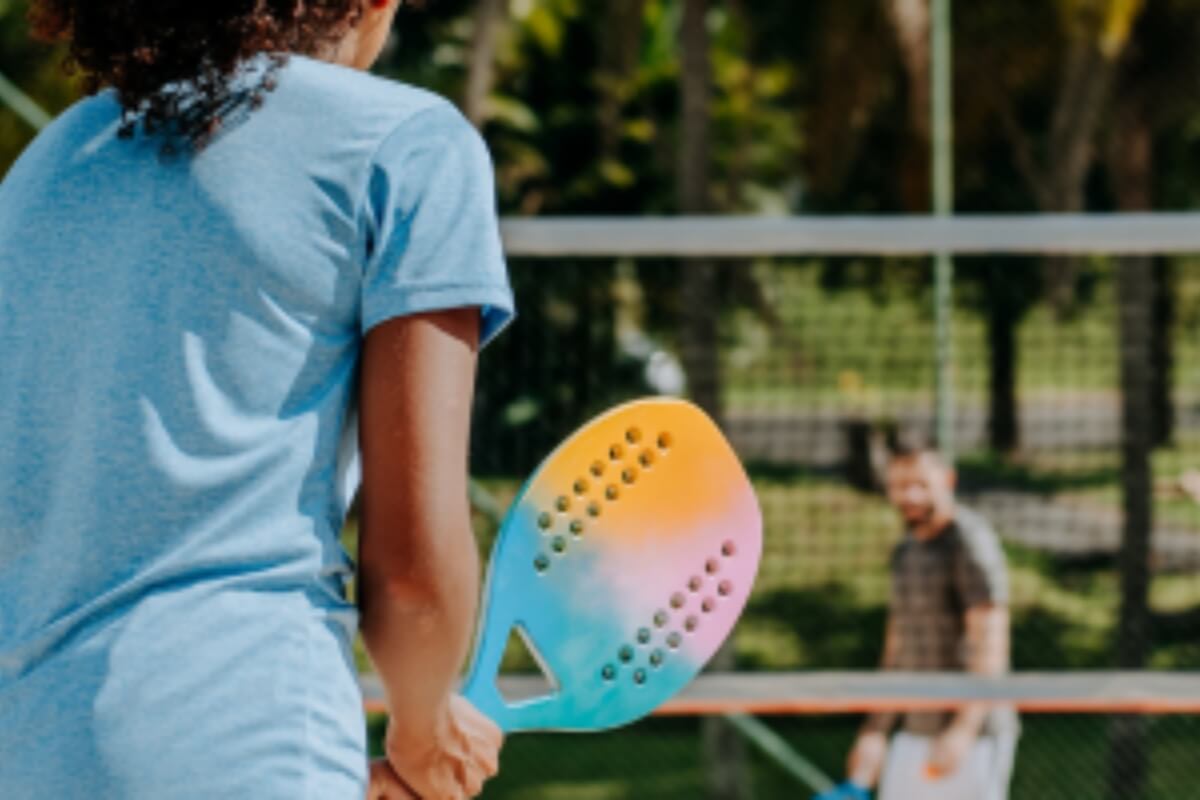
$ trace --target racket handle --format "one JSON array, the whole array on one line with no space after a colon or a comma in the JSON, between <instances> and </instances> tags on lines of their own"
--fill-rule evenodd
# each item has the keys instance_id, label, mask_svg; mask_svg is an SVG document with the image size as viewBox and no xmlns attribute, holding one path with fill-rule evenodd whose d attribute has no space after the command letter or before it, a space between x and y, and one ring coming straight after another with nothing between
<instances>
[{"instance_id":1,"label":"racket handle","mask_svg":"<svg viewBox=\"0 0 1200 800\"><path fill-rule=\"evenodd\" d=\"M507 734L510 730L508 724L509 710L493 680L478 679L473 681L469 680L461 689L461 694L479 710L487 716Z\"/></svg>"}]
</instances>

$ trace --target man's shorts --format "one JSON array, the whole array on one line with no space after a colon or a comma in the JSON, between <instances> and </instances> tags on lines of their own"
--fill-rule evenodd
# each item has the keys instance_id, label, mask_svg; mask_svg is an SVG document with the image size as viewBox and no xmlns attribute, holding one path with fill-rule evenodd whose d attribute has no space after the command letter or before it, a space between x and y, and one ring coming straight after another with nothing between
<instances>
[{"instance_id":1,"label":"man's shorts","mask_svg":"<svg viewBox=\"0 0 1200 800\"><path fill-rule=\"evenodd\" d=\"M977 741L955 773L937 778L929 776L927 769L933 738L900 732L892 738L879 789L878 800L1003 800L1007 799L1016 743L1016 735L984 736Z\"/></svg>"}]
</instances>

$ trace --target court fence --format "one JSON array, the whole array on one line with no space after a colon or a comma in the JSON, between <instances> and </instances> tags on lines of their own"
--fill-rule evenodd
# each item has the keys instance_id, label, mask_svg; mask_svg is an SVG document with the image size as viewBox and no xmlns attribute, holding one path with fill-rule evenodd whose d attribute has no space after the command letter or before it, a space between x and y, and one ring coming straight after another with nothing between
<instances>
[{"instance_id":1,"label":"court fence","mask_svg":"<svg viewBox=\"0 0 1200 800\"><path fill-rule=\"evenodd\" d=\"M507 749L505 771L486 797L557 798L805 797L830 777L837 778L863 713L881 709L953 708L966 699L1012 702L1023 712L1011 798L1198 798L1195 752L1200 740L1200 473L1200 256L1200 217L1180 215L852 219L511 220L504 230L521 317L482 357L472 459L481 550L486 553L497 514L552 445L593 414L626 398L655 393L689 395L719 418L754 481L764 511L766 548L755 592L719 673L706 676L661 715L625 731L591 737L517 736ZM959 500L988 520L1002 542L1011 614L1012 675L991 680L956 674L888 674L877 671L890 592L889 559L903 531L880 489L888 432L900 429L936 434L938 381L951 390L950 418ZM956 253L947 360L938 358L932 252ZM533 664L514 649L507 668L518 675ZM739 734L714 746L713 719Z\"/></svg>"}]
</instances>

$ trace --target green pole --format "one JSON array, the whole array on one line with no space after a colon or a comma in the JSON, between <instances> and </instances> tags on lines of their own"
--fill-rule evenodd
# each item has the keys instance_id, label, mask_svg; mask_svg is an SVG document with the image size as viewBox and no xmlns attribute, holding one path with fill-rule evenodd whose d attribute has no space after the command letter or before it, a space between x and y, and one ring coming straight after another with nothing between
<instances>
[{"instance_id":1,"label":"green pole","mask_svg":"<svg viewBox=\"0 0 1200 800\"><path fill-rule=\"evenodd\" d=\"M932 0L932 108L932 175L934 214L939 217L950 217L954 211L953 168L953 137L951 0ZM935 429L939 449L951 464L955 456L954 429L954 363L952 322L954 265L950 253L942 252L935 256L936 388Z\"/></svg>"},{"instance_id":2,"label":"green pole","mask_svg":"<svg viewBox=\"0 0 1200 800\"><path fill-rule=\"evenodd\" d=\"M17 86L0 73L0 102L7 106L11 109L28 124L36 130L41 130L51 122L52 117L39 106Z\"/></svg>"},{"instance_id":3,"label":"green pole","mask_svg":"<svg viewBox=\"0 0 1200 800\"><path fill-rule=\"evenodd\" d=\"M764 754L793 778L817 793L827 793L836 786L817 766L799 753L784 739L756 717L738 713L728 713L722 716L731 724L747 739L761 750Z\"/></svg>"}]
</instances>

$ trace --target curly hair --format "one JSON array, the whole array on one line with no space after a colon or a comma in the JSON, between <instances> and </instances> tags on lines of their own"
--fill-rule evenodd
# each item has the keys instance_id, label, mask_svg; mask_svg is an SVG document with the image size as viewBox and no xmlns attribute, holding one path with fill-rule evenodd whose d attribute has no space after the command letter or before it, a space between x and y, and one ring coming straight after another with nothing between
<instances>
[{"instance_id":1,"label":"curly hair","mask_svg":"<svg viewBox=\"0 0 1200 800\"><path fill-rule=\"evenodd\" d=\"M88 93L113 86L124 109L122 135L133 136L140 116L145 132L171 132L200 148L219 131L232 108L261 105L264 92L274 89L277 72L289 53L316 54L340 38L359 21L364 11L364 0L33 0L29 16L36 37L52 42L66 41L70 47L66 65L70 72L82 72ZM269 54L268 67L250 87L235 88L233 78L244 61L263 52Z\"/></svg>"}]
</instances>

